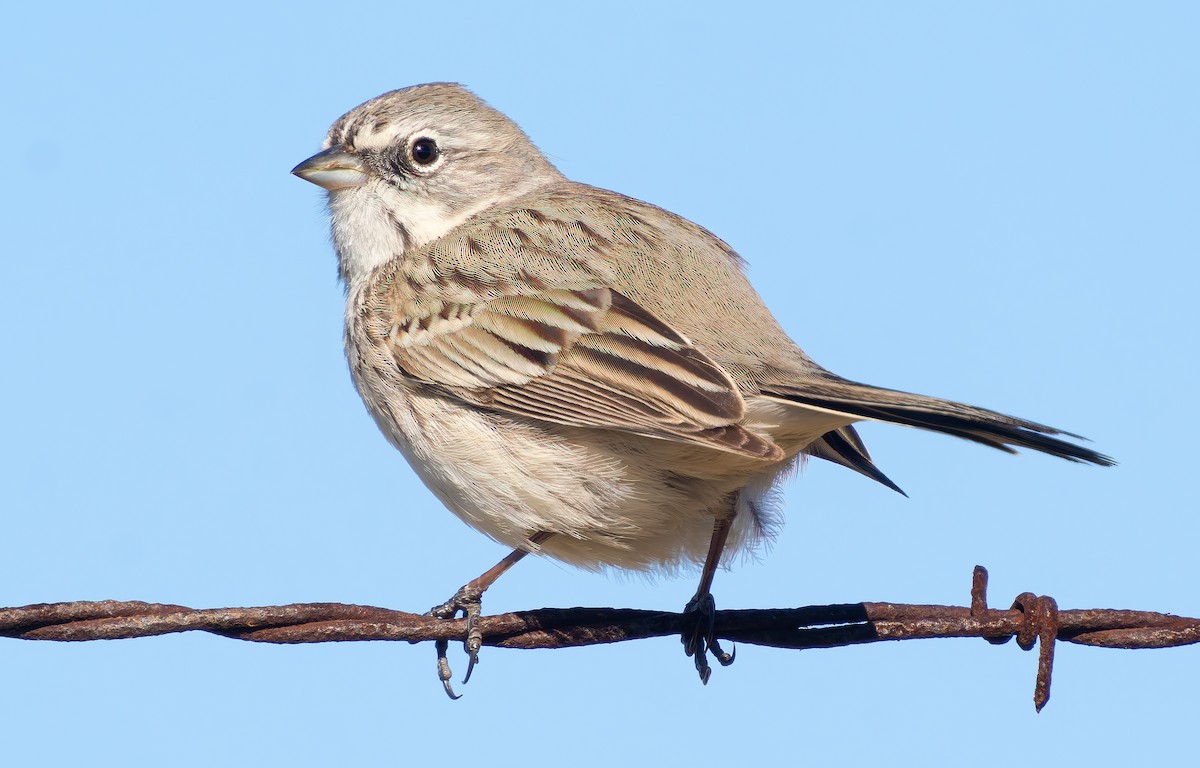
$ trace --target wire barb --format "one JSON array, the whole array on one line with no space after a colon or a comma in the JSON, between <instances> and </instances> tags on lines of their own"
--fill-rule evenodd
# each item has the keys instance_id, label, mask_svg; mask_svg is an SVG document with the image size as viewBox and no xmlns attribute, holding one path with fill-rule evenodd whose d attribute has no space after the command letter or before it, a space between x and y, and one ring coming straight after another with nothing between
<instances>
[{"instance_id":1,"label":"wire barb","mask_svg":"<svg viewBox=\"0 0 1200 768\"><path fill-rule=\"evenodd\" d=\"M1059 631L1059 613L1056 601L1052 598L1026 592L1021 594L1014 600L1011 610L1020 611L1021 622L1015 634L1018 645L1022 650L1030 651L1037 642L1039 649L1039 660L1034 695L1035 711L1040 712L1049 700L1054 651ZM988 572L984 567L977 565L973 572L970 615L974 618L986 621L992 612L987 608L987 594ZM1007 634L996 636L983 636L993 644L1005 644L1014 635Z\"/></svg>"}]
</instances>

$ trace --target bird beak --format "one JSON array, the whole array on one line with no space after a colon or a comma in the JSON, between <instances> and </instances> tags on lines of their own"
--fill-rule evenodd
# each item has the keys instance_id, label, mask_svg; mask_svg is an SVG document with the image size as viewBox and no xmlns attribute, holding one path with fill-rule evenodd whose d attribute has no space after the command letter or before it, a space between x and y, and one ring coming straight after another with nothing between
<instances>
[{"instance_id":1,"label":"bird beak","mask_svg":"<svg viewBox=\"0 0 1200 768\"><path fill-rule=\"evenodd\" d=\"M368 180L367 170L359 158L339 146L334 146L307 159L292 169L291 173L305 180L331 191L360 186Z\"/></svg>"}]
</instances>

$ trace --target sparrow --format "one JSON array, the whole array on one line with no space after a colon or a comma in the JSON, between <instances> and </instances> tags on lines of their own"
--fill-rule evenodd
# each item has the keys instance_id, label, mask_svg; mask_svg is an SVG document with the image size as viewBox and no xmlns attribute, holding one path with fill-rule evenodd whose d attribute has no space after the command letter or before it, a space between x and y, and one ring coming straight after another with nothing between
<instances>
[{"instance_id":1,"label":"sparrow","mask_svg":"<svg viewBox=\"0 0 1200 768\"><path fill-rule=\"evenodd\" d=\"M1081 437L1038 423L948 400L866 385L837 376L814 362L784 331L746 278L743 260L730 246L697 224L654 205L564 178L515 123L458 84L433 83L391 91L357 106L332 124L321 150L291 172L327 190L333 244L346 293L345 352L355 386L379 428L441 502L467 524L514 551L433 611L433 616L478 618L482 592L528 552L536 552L585 569L667 570L700 565L700 583L686 610L697 622L683 640L703 682L709 677L708 652L724 665L733 660L712 637L712 580L718 566L768 540L779 526L775 488L807 455L834 462L900 491L875 465L853 424L878 420L940 432L1010 452L1023 447L1077 462L1111 466L1112 459L1067 439ZM466 646L473 668L481 638L471 629ZM444 644L438 649L442 679L451 694Z\"/></svg>"}]
</instances>

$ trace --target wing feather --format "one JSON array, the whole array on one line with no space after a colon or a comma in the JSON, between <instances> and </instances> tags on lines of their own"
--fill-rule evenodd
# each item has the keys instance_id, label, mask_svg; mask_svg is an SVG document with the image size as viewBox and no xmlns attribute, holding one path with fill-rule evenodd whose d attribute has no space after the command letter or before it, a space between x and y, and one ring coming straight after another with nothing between
<instances>
[{"instance_id":1,"label":"wing feather","mask_svg":"<svg viewBox=\"0 0 1200 768\"><path fill-rule=\"evenodd\" d=\"M549 289L483 300L473 305L429 303L436 313L396 320L383 338L398 366L408 375L464 401L516 415L571 426L619 430L694 443L768 460L782 460L783 452L770 438L749 432L739 425L746 408L736 384L717 364L693 347L688 340L628 298L604 287L571 290Z\"/></svg>"}]
</instances>

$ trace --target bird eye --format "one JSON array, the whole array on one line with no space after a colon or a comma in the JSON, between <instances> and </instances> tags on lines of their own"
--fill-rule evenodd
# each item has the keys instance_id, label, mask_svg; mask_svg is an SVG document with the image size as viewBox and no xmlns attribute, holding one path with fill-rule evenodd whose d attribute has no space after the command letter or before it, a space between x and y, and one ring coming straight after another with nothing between
<instances>
[{"instance_id":1,"label":"bird eye","mask_svg":"<svg viewBox=\"0 0 1200 768\"><path fill-rule=\"evenodd\" d=\"M410 153L413 161L419 165L426 166L430 165L438 159L440 152L436 142L431 138L425 137L421 137L412 142L410 149Z\"/></svg>"}]
</instances>

